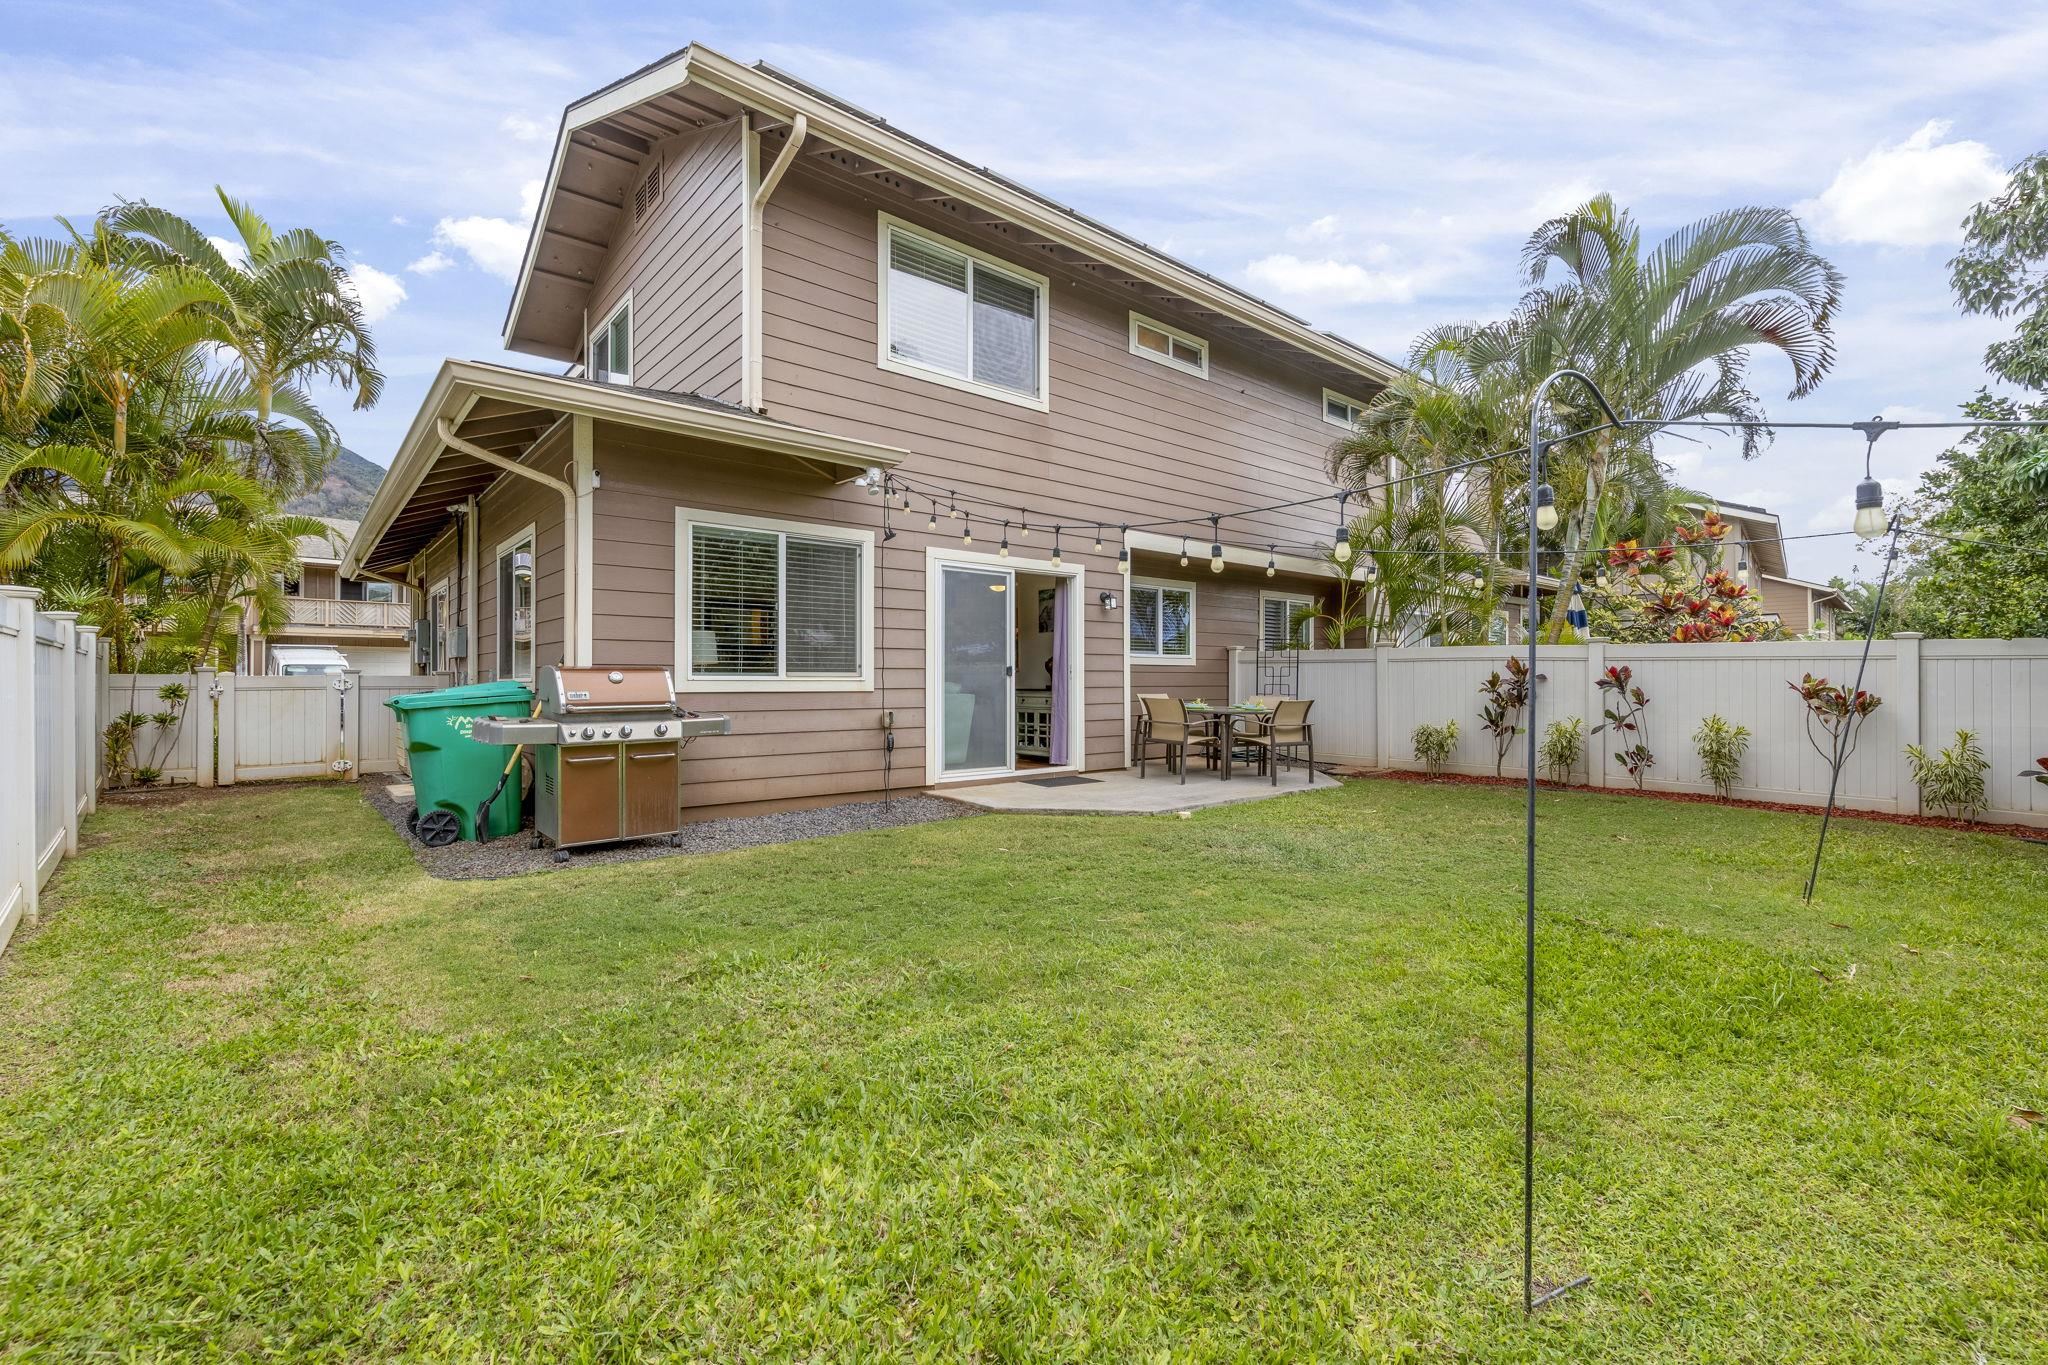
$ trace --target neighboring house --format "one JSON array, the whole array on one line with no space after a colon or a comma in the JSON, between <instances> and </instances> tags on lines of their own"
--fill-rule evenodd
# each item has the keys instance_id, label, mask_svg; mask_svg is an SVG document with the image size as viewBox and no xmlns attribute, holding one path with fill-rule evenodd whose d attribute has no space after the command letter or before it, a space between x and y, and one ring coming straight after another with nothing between
<instances>
[{"instance_id":1,"label":"neighboring house","mask_svg":"<svg viewBox=\"0 0 2048 1365\"><path fill-rule=\"evenodd\" d=\"M1766 614L1779 622L1788 635L1814 635L1826 639L1836 638L1837 612L1847 605L1838 591L1827 585L1791 577L1782 528L1778 515L1763 508L1723 501L1715 503L1715 510L1735 528L1724 543L1720 566L1738 574L1747 567L1749 585L1759 593Z\"/></svg>"},{"instance_id":2,"label":"neighboring house","mask_svg":"<svg viewBox=\"0 0 2048 1365\"><path fill-rule=\"evenodd\" d=\"M302 567L298 580L286 582L286 621L266 636L260 629L253 608L245 608L241 627L240 672L269 675L351 671L398 676L413 671L406 636L411 623L411 607L392 583L341 573L342 549L356 533L358 522L322 517L332 535L301 537L296 546Z\"/></svg>"},{"instance_id":3,"label":"neighboring house","mask_svg":"<svg viewBox=\"0 0 2048 1365\"><path fill-rule=\"evenodd\" d=\"M882 789L1125 765L1135 693L1225 697L1229 648L1284 641L1288 612L1330 582L1314 556L1336 520L1331 502L1223 521L1224 571L1209 572L1210 513L1329 495L1327 450L1396 369L1379 357L783 74L692 46L568 107L503 332L508 349L570 365L557 376L451 359L437 376L341 566L410 584L428 623L420 663L473 679L520 676L554 660L670 667L682 705L731 715L734 733L692 746L683 777L688 807L723 814L856 797ZM881 499L869 471L910 481L910 498ZM1181 524L1121 534L1123 525L1166 518ZM893 773L885 780L885 726L894 723Z\"/></svg>"}]
</instances>

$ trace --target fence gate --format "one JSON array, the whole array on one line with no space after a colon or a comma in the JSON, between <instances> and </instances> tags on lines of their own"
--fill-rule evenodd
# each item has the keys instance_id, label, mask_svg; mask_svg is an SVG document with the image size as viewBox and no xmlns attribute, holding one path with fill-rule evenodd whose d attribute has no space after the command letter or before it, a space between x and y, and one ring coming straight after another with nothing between
<instances>
[{"instance_id":1,"label":"fence gate","mask_svg":"<svg viewBox=\"0 0 2048 1365\"><path fill-rule=\"evenodd\" d=\"M348 749L351 703L357 688L357 674L335 676L223 676L217 681L219 738L216 778L224 786L240 781L350 776L352 764Z\"/></svg>"}]
</instances>

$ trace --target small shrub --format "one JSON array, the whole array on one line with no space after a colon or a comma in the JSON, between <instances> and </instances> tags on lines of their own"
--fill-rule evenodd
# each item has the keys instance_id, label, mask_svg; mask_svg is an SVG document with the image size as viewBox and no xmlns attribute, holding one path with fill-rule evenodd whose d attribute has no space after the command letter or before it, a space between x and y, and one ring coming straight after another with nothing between
<instances>
[{"instance_id":1,"label":"small shrub","mask_svg":"<svg viewBox=\"0 0 2048 1365\"><path fill-rule=\"evenodd\" d=\"M1883 702L1876 694L1829 683L1826 678L1805 674L1799 683L1787 683L1801 698L1807 709L1806 728L1810 744L1831 768L1831 789L1839 777L1839 772L1855 749L1863 723ZM1824 745L1821 735L1828 737Z\"/></svg>"},{"instance_id":2,"label":"small shrub","mask_svg":"<svg viewBox=\"0 0 2048 1365\"><path fill-rule=\"evenodd\" d=\"M134 781L140 785L147 786L154 784L161 779L162 774L159 768L145 766L134 769L132 774Z\"/></svg>"},{"instance_id":3,"label":"small shrub","mask_svg":"<svg viewBox=\"0 0 2048 1365\"><path fill-rule=\"evenodd\" d=\"M1493 736L1496 749L1496 776L1502 775L1505 755L1514 737L1520 732L1519 719L1534 690L1527 663L1512 655L1507 661L1507 673L1493 672L1479 687L1486 700L1480 713L1483 728ZM1542 682L1545 676L1538 674L1533 681Z\"/></svg>"},{"instance_id":4,"label":"small shrub","mask_svg":"<svg viewBox=\"0 0 2048 1365\"><path fill-rule=\"evenodd\" d=\"M1632 683L1632 669L1625 665L1607 667L1595 686L1609 699L1603 709L1604 721L1591 732L1596 734L1613 727L1623 744L1614 757L1631 776L1639 790L1643 787L1647 771L1655 764L1652 752L1642 741L1641 726L1648 699L1644 689Z\"/></svg>"},{"instance_id":5,"label":"small shrub","mask_svg":"<svg viewBox=\"0 0 2048 1365\"><path fill-rule=\"evenodd\" d=\"M1455 749L1458 732L1457 724L1454 719L1440 726L1424 724L1416 727L1411 737L1416 760L1424 763L1431 776L1441 775L1443 765Z\"/></svg>"},{"instance_id":6,"label":"small shrub","mask_svg":"<svg viewBox=\"0 0 2048 1365\"><path fill-rule=\"evenodd\" d=\"M1701 763L1702 774L1714 787L1717 794L1726 798L1740 779L1743 760L1750 740L1750 731L1744 726L1731 724L1717 714L1711 714L1702 720L1694 736L1695 748Z\"/></svg>"},{"instance_id":7,"label":"small shrub","mask_svg":"<svg viewBox=\"0 0 2048 1365\"><path fill-rule=\"evenodd\" d=\"M1987 804L1984 776L1990 765L1976 739L1975 732L1959 730L1953 745L1931 758L1920 745L1907 745L1905 751L1913 779L1920 790L1923 803L1935 807L1951 817L1967 821L1974 820Z\"/></svg>"},{"instance_id":8,"label":"small shrub","mask_svg":"<svg viewBox=\"0 0 2048 1365\"><path fill-rule=\"evenodd\" d=\"M1583 718L1575 716L1568 719L1551 722L1546 729L1540 750L1541 766L1560 784L1570 784L1573 773L1584 755Z\"/></svg>"}]
</instances>

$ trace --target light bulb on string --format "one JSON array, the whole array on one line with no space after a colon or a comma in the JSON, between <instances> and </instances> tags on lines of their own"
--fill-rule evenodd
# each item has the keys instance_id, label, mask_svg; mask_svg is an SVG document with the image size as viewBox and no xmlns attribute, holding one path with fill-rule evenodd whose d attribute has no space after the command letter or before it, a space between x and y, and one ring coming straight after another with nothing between
<instances>
[{"instance_id":1,"label":"light bulb on string","mask_svg":"<svg viewBox=\"0 0 2048 1365\"><path fill-rule=\"evenodd\" d=\"M1181 550L1178 562L1181 567L1186 567L1190 563L1187 551L1187 538L1184 534L1182 538Z\"/></svg>"},{"instance_id":2,"label":"light bulb on string","mask_svg":"<svg viewBox=\"0 0 2048 1365\"><path fill-rule=\"evenodd\" d=\"M1003 531L998 550L998 557L1009 557L1009 544L1008 533L1010 522L1006 520L1003 524Z\"/></svg>"},{"instance_id":3,"label":"light bulb on string","mask_svg":"<svg viewBox=\"0 0 2048 1365\"><path fill-rule=\"evenodd\" d=\"M957 504L957 491L949 493L949 519L960 519L962 514Z\"/></svg>"},{"instance_id":4,"label":"light bulb on string","mask_svg":"<svg viewBox=\"0 0 2048 1365\"><path fill-rule=\"evenodd\" d=\"M1555 504L1555 494L1548 482L1539 485L1536 496L1535 525L1540 532L1554 530L1559 522L1559 517Z\"/></svg>"},{"instance_id":5,"label":"light bulb on string","mask_svg":"<svg viewBox=\"0 0 2048 1365\"><path fill-rule=\"evenodd\" d=\"M1121 541L1118 558L1120 575L1127 576L1131 572L1130 552L1128 546L1128 524L1120 527Z\"/></svg>"},{"instance_id":6,"label":"light bulb on string","mask_svg":"<svg viewBox=\"0 0 2048 1365\"><path fill-rule=\"evenodd\" d=\"M1887 525L1883 507L1883 489L1881 483L1873 478L1867 477L1858 483L1855 493L1855 512L1853 527L1856 534L1863 539L1870 539L1883 534Z\"/></svg>"},{"instance_id":7,"label":"light bulb on string","mask_svg":"<svg viewBox=\"0 0 2048 1365\"><path fill-rule=\"evenodd\" d=\"M961 541L962 547L970 547L973 542L971 513L968 513L965 519Z\"/></svg>"},{"instance_id":8,"label":"light bulb on string","mask_svg":"<svg viewBox=\"0 0 2048 1365\"><path fill-rule=\"evenodd\" d=\"M1062 568L1063 562L1060 546L1060 527L1056 526L1053 528L1054 540L1050 562L1050 567L1056 570Z\"/></svg>"},{"instance_id":9,"label":"light bulb on string","mask_svg":"<svg viewBox=\"0 0 2048 1365\"><path fill-rule=\"evenodd\" d=\"M935 532L937 528L937 513L936 504L934 503L931 508L928 516L927 527L927 532Z\"/></svg>"},{"instance_id":10,"label":"light bulb on string","mask_svg":"<svg viewBox=\"0 0 2048 1365\"><path fill-rule=\"evenodd\" d=\"M1270 578L1276 575L1277 569L1274 546L1269 545L1269 555L1268 562L1265 568L1265 575Z\"/></svg>"},{"instance_id":11,"label":"light bulb on string","mask_svg":"<svg viewBox=\"0 0 2048 1365\"><path fill-rule=\"evenodd\" d=\"M1222 547L1220 543L1220 518L1213 513L1210 517L1212 525L1212 543L1210 549L1210 572L1220 574L1224 568L1224 561Z\"/></svg>"},{"instance_id":12,"label":"light bulb on string","mask_svg":"<svg viewBox=\"0 0 2048 1365\"><path fill-rule=\"evenodd\" d=\"M1095 526L1095 534L1092 547L1094 553L1100 554L1103 549L1102 534L1100 525Z\"/></svg>"},{"instance_id":13,"label":"light bulb on string","mask_svg":"<svg viewBox=\"0 0 2048 1365\"><path fill-rule=\"evenodd\" d=\"M1338 522L1333 534L1332 556L1341 564L1348 562L1352 555L1349 524L1346 510L1350 493L1348 489L1338 494Z\"/></svg>"},{"instance_id":14,"label":"light bulb on string","mask_svg":"<svg viewBox=\"0 0 2048 1365\"><path fill-rule=\"evenodd\" d=\"M1023 509L1020 508L1020 539L1029 539L1031 529L1027 520L1023 519Z\"/></svg>"}]
</instances>

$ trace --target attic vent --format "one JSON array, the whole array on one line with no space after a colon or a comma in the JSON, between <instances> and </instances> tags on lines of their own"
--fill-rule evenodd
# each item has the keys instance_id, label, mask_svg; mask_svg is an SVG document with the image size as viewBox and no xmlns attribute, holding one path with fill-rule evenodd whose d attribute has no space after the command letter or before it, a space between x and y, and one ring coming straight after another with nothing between
<instances>
[{"instance_id":1,"label":"attic vent","mask_svg":"<svg viewBox=\"0 0 2048 1365\"><path fill-rule=\"evenodd\" d=\"M659 203L662 196L661 161L657 159L651 166L647 175L636 187L633 198L633 218L636 225Z\"/></svg>"}]
</instances>

